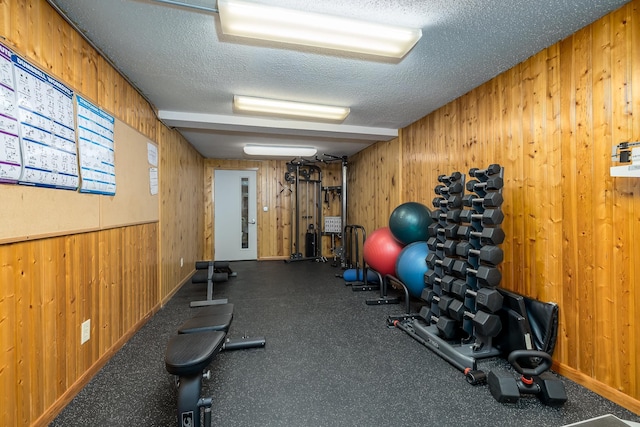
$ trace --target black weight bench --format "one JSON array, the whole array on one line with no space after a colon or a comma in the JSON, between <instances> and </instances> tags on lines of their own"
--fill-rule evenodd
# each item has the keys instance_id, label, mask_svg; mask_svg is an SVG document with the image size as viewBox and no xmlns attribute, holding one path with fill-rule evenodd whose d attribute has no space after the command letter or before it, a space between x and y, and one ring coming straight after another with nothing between
<instances>
[{"instance_id":1,"label":"black weight bench","mask_svg":"<svg viewBox=\"0 0 640 427\"><path fill-rule=\"evenodd\" d=\"M217 282L229 280L227 273L215 273L215 263L211 262L207 262L206 270L198 270L198 267L201 261L198 262L196 262L196 272L191 279L192 283L207 283L207 296L206 300L196 301L192 301L190 304L191 307L200 307L221 304L227 304L228 302L227 298L221 299L213 299L214 283Z\"/></svg>"},{"instance_id":2,"label":"black weight bench","mask_svg":"<svg viewBox=\"0 0 640 427\"><path fill-rule=\"evenodd\" d=\"M193 426L200 425L200 409L204 407L204 426L211 426L211 412L212 398L200 398L202 378L210 378L210 371L203 372L223 347L226 334L221 331L212 331L199 334L180 334L170 338L165 356L165 363L167 371L177 377L178 396L177 401L178 426Z\"/></svg>"},{"instance_id":3,"label":"black weight bench","mask_svg":"<svg viewBox=\"0 0 640 427\"><path fill-rule=\"evenodd\" d=\"M202 378L210 378L210 372L204 370L212 361L217 353L224 350L235 350L260 347L264 347L266 343L265 337L253 338L227 339L226 335L233 319L233 304L226 303L204 307L178 328L178 335L171 338L167 346L165 357L166 368L169 373L177 376L178 392L178 426L200 426L200 409L204 408L204 426L209 427L211 423L211 398L200 398Z\"/></svg>"},{"instance_id":4,"label":"black weight bench","mask_svg":"<svg viewBox=\"0 0 640 427\"><path fill-rule=\"evenodd\" d=\"M196 334L204 332L219 331L229 332L228 331L233 318L233 313L225 312L230 304L222 304L224 305L213 306L196 314L196 315L181 325L178 329L178 334ZM263 347L267 344L264 337L260 337L252 338L244 336L243 337L234 339L226 339L222 348L227 351Z\"/></svg>"},{"instance_id":5,"label":"black weight bench","mask_svg":"<svg viewBox=\"0 0 640 427\"><path fill-rule=\"evenodd\" d=\"M193 283L204 283L202 279L206 280L208 267L213 264L215 277L219 280L214 281L225 281L232 277L237 277L237 272L234 272L230 267L229 262L225 261L196 261L195 266L196 272L193 277L201 281Z\"/></svg>"}]
</instances>

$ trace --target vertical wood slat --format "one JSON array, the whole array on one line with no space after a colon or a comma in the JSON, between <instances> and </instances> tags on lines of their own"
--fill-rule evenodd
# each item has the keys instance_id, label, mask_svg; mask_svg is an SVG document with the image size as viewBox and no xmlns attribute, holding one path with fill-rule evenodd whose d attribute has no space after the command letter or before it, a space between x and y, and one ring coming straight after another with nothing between
<instances>
[{"instance_id":1,"label":"vertical wood slat","mask_svg":"<svg viewBox=\"0 0 640 427\"><path fill-rule=\"evenodd\" d=\"M579 32L576 36L574 49L575 65L574 73L576 96L575 126L576 140L576 156L577 160L575 172L577 177L574 196L578 199L577 212L576 235L568 237L576 240L577 254L576 260L577 272L577 287L574 291L579 302L578 307L578 322L580 326L579 334L585 326L595 331L595 320L593 315L596 311L594 298L595 288L593 275L594 271L594 250L591 229L592 225L593 211L592 195L593 177L591 172L592 164L593 139L592 90L592 53L589 47L592 45L591 28ZM594 340L596 336L586 335L578 341L578 358L576 367L591 376L595 375L594 356L596 345Z\"/></svg>"},{"instance_id":2,"label":"vertical wood slat","mask_svg":"<svg viewBox=\"0 0 640 427\"><path fill-rule=\"evenodd\" d=\"M593 86L592 90L593 108L593 156L591 160L593 167L591 179L593 187L592 197L593 209L592 227L594 237L597 236L598 245L605 247L612 247L612 239L611 180L604 180L600 177L607 176L610 158L612 113L611 60L611 33L610 18L602 19L592 25L592 52ZM615 367L611 358L613 354L612 309L613 290L609 279L612 268L611 252L594 252L594 295L597 315L596 322L595 354L603 354L594 363L596 377L607 383L616 383L614 371Z\"/></svg>"},{"instance_id":3,"label":"vertical wood slat","mask_svg":"<svg viewBox=\"0 0 640 427\"><path fill-rule=\"evenodd\" d=\"M627 322L617 322L615 310L619 311L618 318L623 319L633 315L629 308L632 303L626 284L632 277L630 271L633 267L634 255L629 249L635 237L631 231L633 227L633 199L629 195L632 180L620 180L612 182L612 187L608 188L610 212L611 244L614 248L609 264L613 286L610 290L610 297L605 299L610 301L610 314L613 332L612 337L613 355L625 356L618 361L611 359L614 376L611 382L618 389L636 389L635 383L631 380L636 372L636 366L630 346L634 328ZM611 126L611 144L617 141L629 140L632 136L632 108L631 101L633 42L631 29L628 24L631 20L631 8L625 7L611 14L611 30L608 36L611 40L611 110L610 123L616 118L617 126ZM611 197L618 192L619 197ZM616 258L619 262L613 262Z\"/></svg>"},{"instance_id":4,"label":"vertical wood slat","mask_svg":"<svg viewBox=\"0 0 640 427\"><path fill-rule=\"evenodd\" d=\"M577 341L569 338L575 336L579 331L578 300L576 293L579 286L578 273L579 267L578 248L574 238L577 234L578 212L578 198L563 197L562 201L563 219L563 230L562 263L564 271L564 285L562 295L559 302L564 309L560 313L560 327L558 345L556 355L572 366L577 366L578 350ZM561 161L563 171L561 188L563 194L575 194L577 183L577 158L576 153L577 149L575 128L576 120L575 62L574 49L575 35L560 43L560 78L564 83L560 89L560 96L561 110L565 112L561 117L561 146L567 147ZM569 317L570 313L576 313Z\"/></svg>"},{"instance_id":5,"label":"vertical wood slat","mask_svg":"<svg viewBox=\"0 0 640 427\"><path fill-rule=\"evenodd\" d=\"M0 324L0 395L3 403L0 407L0 418L11 423L18 424L18 394L20 390L17 379L21 377L16 368L17 364L18 350L16 343L18 326L18 307L16 293L17 283L14 279L17 273L16 253L7 246L0 245L0 284Z\"/></svg>"},{"instance_id":6,"label":"vertical wood slat","mask_svg":"<svg viewBox=\"0 0 640 427\"><path fill-rule=\"evenodd\" d=\"M629 13L630 42L627 48L627 56L630 62L631 98L630 106L631 122L630 132L632 139L637 140L640 133L640 83L640 66L637 56L637 48L640 44L640 4L635 1L628 5ZM620 322L630 328L628 348L628 357L633 361L632 357L640 353L640 332L637 326L637 312L640 308L640 292L636 289L629 288L623 295L629 299L629 311L627 316ZM630 204L629 211L629 236L640 236L640 208L634 200L640 193L640 180L627 181L625 195ZM629 253L636 255L634 259L630 259L627 265L628 273L628 283L640 283L640 268L636 266L637 253L640 249L640 245L636 238L631 238L628 242ZM630 396L640 396L640 381L632 381L640 376L640 367L634 362L629 367L628 374L630 379L629 392ZM622 184L618 182L627 180L617 180L616 184Z\"/></svg>"}]
</instances>

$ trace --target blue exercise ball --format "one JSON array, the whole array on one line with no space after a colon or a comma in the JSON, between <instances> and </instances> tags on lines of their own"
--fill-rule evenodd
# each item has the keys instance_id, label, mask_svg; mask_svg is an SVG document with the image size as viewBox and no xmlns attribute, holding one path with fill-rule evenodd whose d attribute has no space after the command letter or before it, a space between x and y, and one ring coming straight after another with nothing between
<instances>
[{"instance_id":1,"label":"blue exercise ball","mask_svg":"<svg viewBox=\"0 0 640 427\"><path fill-rule=\"evenodd\" d=\"M389 219L389 227L394 238L399 242L404 245L419 241L426 241L428 238L428 227L432 222L431 211L425 205L415 202L408 202L400 205L394 209Z\"/></svg>"},{"instance_id":2,"label":"blue exercise ball","mask_svg":"<svg viewBox=\"0 0 640 427\"><path fill-rule=\"evenodd\" d=\"M424 279L424 275L428 269L426 262L426 258L429 250L426 242L422 241L412 243L406 246L400 253L397 259L396 266L396 273L398 278L407 288L410 294L415 297L420 297L425 286Z\"/></svg>"},{"instance_id":3,"label":"blue exercise ball","mask_svg":"<svg viewBox=\"0 0 640 427\"><path fill-rule=\"evenodd\" d=\"M343 276L344 280L348 282L359 281L364 281L363 269L348 269L344 271ZM367 282L378 283L379 279L378 275L371 269L367 269Z\"/></svg>"}]
</instances>

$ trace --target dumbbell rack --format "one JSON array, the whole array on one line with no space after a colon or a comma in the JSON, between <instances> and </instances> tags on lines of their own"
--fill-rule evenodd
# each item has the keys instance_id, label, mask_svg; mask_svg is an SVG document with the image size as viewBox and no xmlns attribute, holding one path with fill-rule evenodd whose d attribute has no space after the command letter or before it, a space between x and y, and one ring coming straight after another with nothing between
<instances>
[{"instance_id":1,"label":"dumbbell rack","mask_svg":"<svg viewBox=\"0 0 640 427\"><path fill-rule=\"evenodd\" d=\"M474 178L466 183L468 194L463 196L466 176L458 172L437 177L440 184L433 188L437 196L433 201L432 223L429 230L427 265L429 269L425 275L425 287L421 299L426 303L417 315L390 317L389 323L397 326L460 370L477 369L477 360L497 356L501 353L492 344L492 339L500 330L499 318L492 313L501 308L502 300L492 305L490 310L475 301L479 288L485 288L481 293L486 296L487 288L496 289L502 277L497 267L502 260L502 250L497 247L504 239L504 233L500 227L503 217L501 208L504 171L502 167L494 164L485 169L470 169L469 175ZM475 325L473 319L484 319L484 325Z\"/></svg>"}]
</instances>

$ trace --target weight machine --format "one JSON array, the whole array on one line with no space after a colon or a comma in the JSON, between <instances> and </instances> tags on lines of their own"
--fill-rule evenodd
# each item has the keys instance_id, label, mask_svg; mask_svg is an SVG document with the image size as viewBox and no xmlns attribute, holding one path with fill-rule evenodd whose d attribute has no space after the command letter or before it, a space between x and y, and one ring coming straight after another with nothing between
<instances>
[{"instance_id":1,"label":"weight machine","mask_svg":"<svg viewBox=\"0 0 640 427\"><path fill-rule=\"evenodd\" d=\"M291 187L291 239L290 247L291 253L289 261L308 260L327 261L322 252L322 236L331 236L331 249L333 253L336 267L338 258L343 268L345 263L345 255L343 247L337 245L336 240L343 240L343 227L346 222L347 207L346 180L347 156L340 157L324 154L322 158L316 157L314 161L303 159L296 159L288 163L285 175L285 180ZM322 170L316 163L333 163L341 161L341 186L322 186ZM327 209L332 198L340 197L340 217L328 216L323 220L323 203L327 203Z\"/></svg>"},{"instance_id":2,"label":"weight machine","mask_svg":"<svg viewBox=\"0 0 640 427\"><path fill-rule=\"evenodd\" d=\"M290 261L317 259L322 259L322 251L320 241L320 237L322 214L322 172L319 167L308 161L302 159L292 161L286 164L287 168L284 180L293 186L291 201L291 220Z\"/></svg>"}]
</instances>

